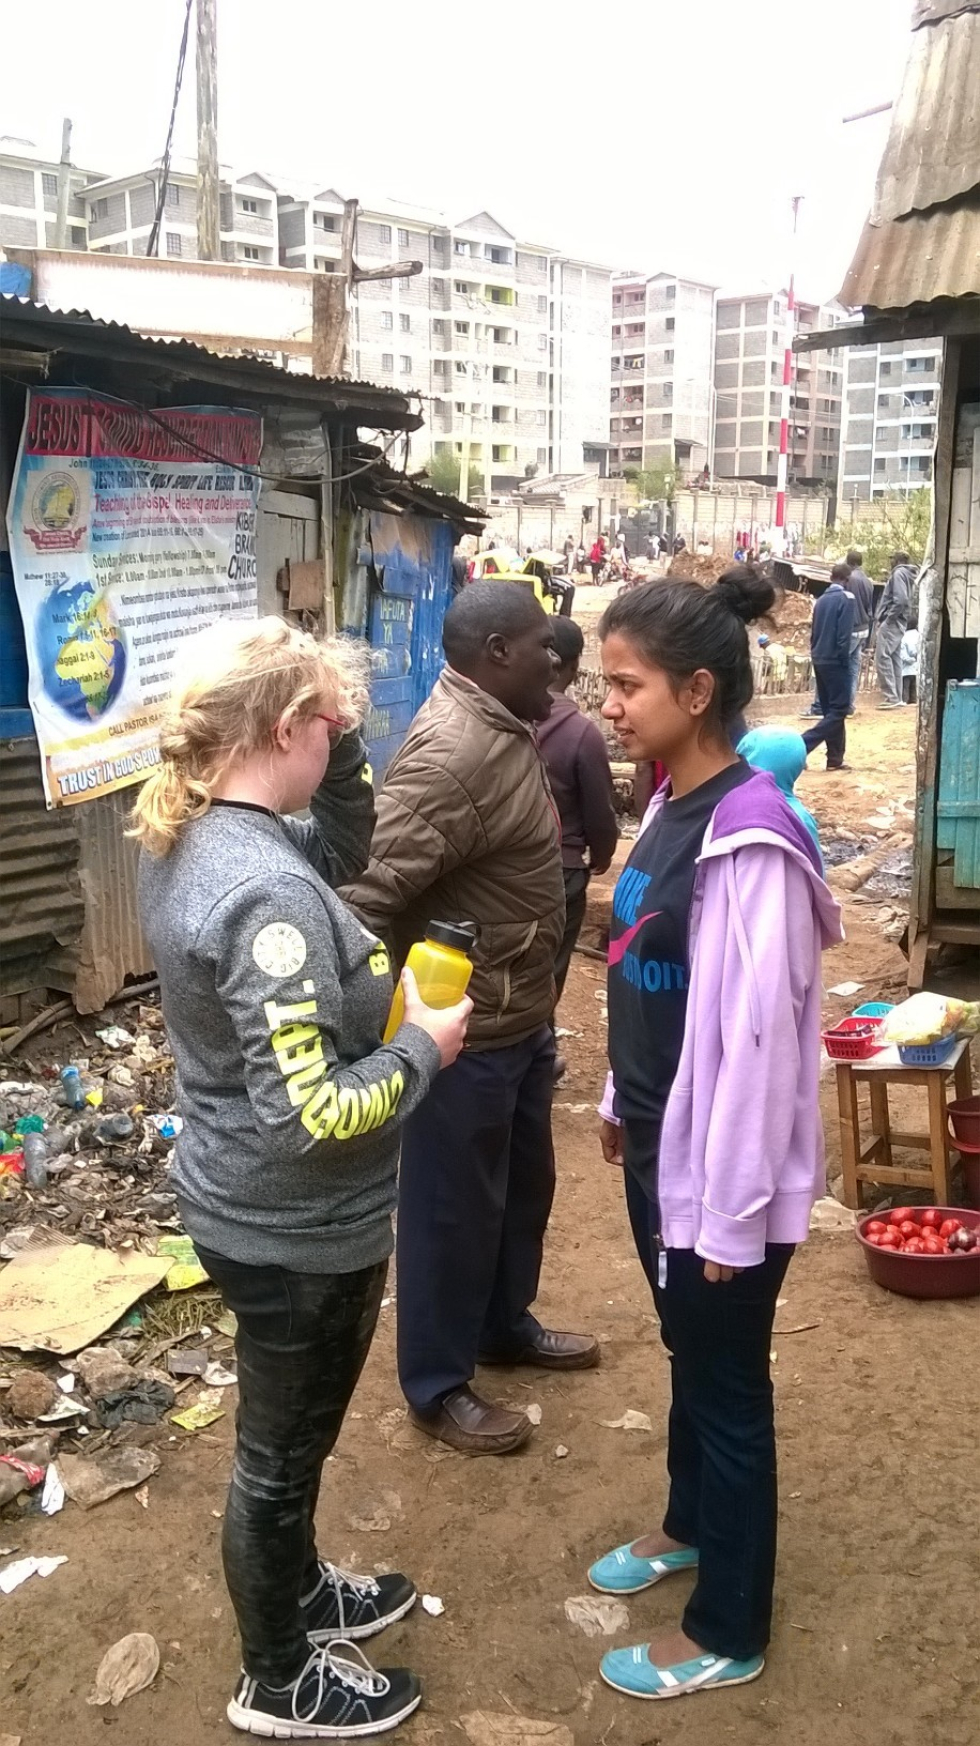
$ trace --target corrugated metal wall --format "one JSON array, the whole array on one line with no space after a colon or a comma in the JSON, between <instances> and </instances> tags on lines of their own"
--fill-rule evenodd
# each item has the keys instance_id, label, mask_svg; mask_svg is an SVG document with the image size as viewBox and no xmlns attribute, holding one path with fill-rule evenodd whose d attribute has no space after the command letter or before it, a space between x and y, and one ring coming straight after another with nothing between
<instances>
[{"instance_id":1,"label":"corrugated metal wall","mask_svg":"<svg viewBox=\"0 0 980 1746\"><path fill-rule=\"evenodd\" d=\"M46 810L36 738L32 736L0 742L0 790L4 799L0 834L0 994L17 994L37 985L69 990L73 987L77 947L85 919L82 883L79 872L80 849L77 817L85 808Z\"/></svg>"},{"instance_id":2,"label":"corrugated metal wall","mask_svg":"<svg viewBox=\"0 0 980 1746\"><path fill-rule=\"evenodd\" d=\"M123 986L126 977L152 973L154 967L139 925L136 881L139 846L125 835L130 810L138 788L134 786L75 807L79 845L78 871L85 902L84 928L79 942L74 1001L80 1013L96 1011Z\"/></svg>"},{"instance_id":3,"label":"corrugated metal wall","mask_svg":"<svg viewBox=\"0 0 980 1746\"><path fill-rule=\"evenodd\" d=\"M950 878L954 891L943 890L939 897L949 905L957 902L975 905L980 885L980 680L961 682L951 681L947 687L943 718L937 811L937 885Z\"/></svg>"}]
</instances>

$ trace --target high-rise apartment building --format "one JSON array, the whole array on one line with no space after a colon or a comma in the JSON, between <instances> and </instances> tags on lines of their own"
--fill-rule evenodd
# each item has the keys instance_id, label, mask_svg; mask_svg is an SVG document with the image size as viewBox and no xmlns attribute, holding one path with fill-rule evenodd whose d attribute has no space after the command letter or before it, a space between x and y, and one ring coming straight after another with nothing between
<instances>
[{"instance_id":1,"label":"high-rise apartment building","mask_svg":"<svg viewBox=\"0 0 980 1746\"><path fill-rule=\"evenodd\" d=\"M612 285L611 379L609 417L610 469L645 468L667 457L685 472L701 467L710 456L714 343L714 287L661 272L650 277L633 274L618 275Z\"/></svg>"},{"instance_id":2,"label":"high-rise apartment building","mask_svg":"<svg viewBox=\"0 0 980 1746\"><path fill-rule=\"evenodd\" d=\"M0 246L45 248L54 246L60 163L39 158L33 142L8 137L0 138ZM66 247L85 251L88 246L88 207L84 192L88 184L97 178L97 174L72 167L70 171L70 190Z\"/></svg>"},{"instance_id":3,"label":"high-rise apartment building","mask_svg":"<svg viewBox=\"0 0 980 1746\"><path fill-rule=\"evenodd\" d=\"M904 493L932 483L943 344L938 340L912 340L848 349L846 356L846 378L841 439L839 496L844 500L866 500L894 493Z\"/></svg>"},{"instance_id":4,"label":"high-rise apartment building","mask_svg":"<svg viewBox=\"0 0 980 1746\"><path fill-rule=\"evenodd\" d=\"M187 164L171 164L164 183L162 164L157 163L142 171L118 177L97 179L86 187L89 250L109 254L145 255L162 193L163 197L158 253L161 257L197 259L197 177ZM279 265L277 192L273 183L258 171L238 176L223 170L220 182L220 239L222 260L259 265Z\"/></svg>"},{"instance_id":5,"label":"high-rise apartment building","mask_svg":"<svg viewBox=\"0 0 980 1746\"><path fill-rule=\"evenodd\" d=\"M787 310L785 291L744 296L720 296L717 301L714 376L715 404L714 439L714 471L717 477L745 478L773 484L777 472ZM791 483L833 484L837 476L844 364L843 353L839 349L794 356L790 402L788 467ZM799 300L795 313L796 334L833 326L844 317L837 305L822 306Z\"/></svg>"}]
</instances>

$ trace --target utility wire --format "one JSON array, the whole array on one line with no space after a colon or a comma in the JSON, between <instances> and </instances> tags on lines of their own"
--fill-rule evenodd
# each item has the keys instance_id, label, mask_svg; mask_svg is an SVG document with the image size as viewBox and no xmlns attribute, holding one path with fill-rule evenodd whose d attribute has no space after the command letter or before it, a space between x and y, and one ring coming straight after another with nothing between
<instances>
[{"instance_id":1,"label":"utility wire","mask_svg":"<svg viewBox=\"0 0 980 1746\"><path fill-rule=\"evenodd\" d=\"M170 119L164 153L161 162L161 176L153 225L148 239L146 252L148 256L158 255L160 230L166 201L166 193L170 167L173 136L188 43L191 11L193 0L186 0L185 18L179 52Z\"/></svg>"}]
</instances>

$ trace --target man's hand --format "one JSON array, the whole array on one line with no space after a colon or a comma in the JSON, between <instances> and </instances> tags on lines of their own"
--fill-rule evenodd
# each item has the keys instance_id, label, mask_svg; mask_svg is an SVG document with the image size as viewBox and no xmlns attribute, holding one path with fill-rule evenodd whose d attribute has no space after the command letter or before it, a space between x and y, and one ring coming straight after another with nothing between
<instances>
[{"instance_id":1,"label":"man's hand","mask_svg":"<svg viewBox=\"0 0 980 1746\"><path fill-rule=\"evenodd\" d=\"M704 1277L708 1283L727 1283L737 1274L742 1274L744 1268L725 1265L706 1260L704 1264Z\"/></svg>"},{"instance_id":2,"label":"man's hand","mask_svg":"<svg viewBox=\"0 0 980 1746\"><path fill-rule=\"evenodd\" d=\"M611 1165L622 1167L624 1163L620 1125L603 1117L600 1124L600 1144L604 1161Z\"/></svg>"}]
</instances>

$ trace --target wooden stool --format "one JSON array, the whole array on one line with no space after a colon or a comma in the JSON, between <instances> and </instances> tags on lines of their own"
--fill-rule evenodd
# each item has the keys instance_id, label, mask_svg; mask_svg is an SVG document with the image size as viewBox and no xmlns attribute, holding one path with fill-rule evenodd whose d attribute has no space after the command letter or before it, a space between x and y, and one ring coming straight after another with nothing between
<instances>
[{"instance_id":1,"label":"wooden stool","mask_svg":"<svg viewBox=\"0 0 980 1746\"><path fill-rule=\"evenodd\" d=\"M837 1086L845 1205L856 1210L862 1207L862 1184L869 1182L931 1189L937 1205L950 1205L950 1156L955 1147L948 1137L946 1083L952 1075L957 1098L970 1097L972 1090L970 1039L962 1038L952 1056L939 1068L904 1067L892 1047L865 1061L835 1062ZM888 1102L890 1086L923 1085L927 1090L929 1126L927 1134L892 1130ZM860 1081L868 1082L871 1107L871 1139L862 1144L857 1089ZM892 1145L928 1151L929 1163L918 1167L898 1167L893 1164Z\"/></svg>"}]
</instances>

